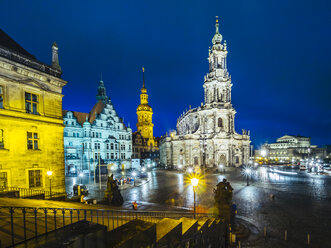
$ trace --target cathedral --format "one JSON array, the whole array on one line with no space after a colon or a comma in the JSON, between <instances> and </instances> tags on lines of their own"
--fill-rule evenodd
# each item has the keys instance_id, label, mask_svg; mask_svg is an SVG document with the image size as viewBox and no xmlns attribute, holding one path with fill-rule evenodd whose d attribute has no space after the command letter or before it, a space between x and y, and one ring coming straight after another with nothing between
<instances>
[{"instance_id":1,"label":"cathedral","mask_svg":"<svg viewBox=\"0 0 331 248\"><path fill-rule=\"evenodd\" d=\"M216 19L216 32L212 40L213 45L209 50L209 71L204 78L204 102L198 108L191 108L180 116L177 121L177 130L167 135L161 140L160 149L160 161L162 165L181 169L189 166L214 167L219 165L228 166L239 166L247 163L249 159L250 143L250 133L246 130L242 130L242 134L239 134L235 131L234 122L236 112L231 103L231 88L232 86L231 77L227 69L227 47L225 39L222 43L223 36L219 33L219 23Z\"/></svg>"},{"instance_id":2,"label":"cathedral","mask_svg":"<svg viewBox=\"0 0 331 248\"><path fill-rule=\"evenodd\" d=\"M136 113L137 113L137 131L133 133L133 158L150 158L154 159L159 157L158 148L158 139L154 137L153 130L154 125L152 121L153 110L152 109L148 102L148 98L147 89L145 88L144 67L142 68L143 76L143 85L141 89L140 100L140 104L138 105Z\"/></svg>"}]
</instances>

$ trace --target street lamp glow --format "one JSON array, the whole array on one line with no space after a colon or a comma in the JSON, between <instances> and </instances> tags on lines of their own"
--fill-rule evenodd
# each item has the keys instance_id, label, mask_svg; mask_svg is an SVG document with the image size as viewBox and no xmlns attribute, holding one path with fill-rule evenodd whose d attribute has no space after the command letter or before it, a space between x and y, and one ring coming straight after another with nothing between
<instances>
[{"instance_id":1,"label":"street lamp glow","mask_svg":"<svg viewBox=\"0 0 331 248\"><path fill-rule=\"evenodd\" d=\"M52 171L47 171L47 175L50 176L52 176L53 171L52 173Z\"/></svg>"},{"instance_id":2,"label":"street lamp glow","mask_svg":"<svg viewBox=\"0 0 331 248\"><path fill-rule=\"evenodd\" d=\"M193 171L193 170L190 166L187 170L188 173L192 173Z\"/></svg>"},{"instance_id":3,"label":"street lamp glow","mask_svg":"<svg viewBox=\"0 0 331 248\"><path fill-rule=\"evenodd\" d=\"M245 170L245 174L248 175L252 174L251 173L251 169L250 168L246 168Z\"/></svg>"},{"instance_id":4,"label":"street lamp glow","mask_svg":"<svg viewBox=\"0 0 331 248\"><path fill-rule=\"evenodd\" d=\"M220 169L223 169L224 167L223 163L222 165L221 163L219 166Z\"/></svg>"},{"instance_id":5,"label":"street lamp glow","mask_svg":"<svg viewBox=\"0 0 331 248\"><path fill-rule=\"evenodd\" d=\"M143 171L141 172L143 172L147 171L146 170L145 166L144 168L143 166L141 170Z\"/></svg>"},{"instance_id":6,"label":"street lamp glow","mask_svg":"<svg viewBox=\"0 0 331 248\"><path fill-rule=\"evenodd\" d=\"M79 177L83 177L83 173L81 173L80 172Z\"/></svg>"},{"instance_id":7,"label":"street lamp glow","mask_svg":"<svg viewBox=\"0 0 331 248\"><path fill-rule=\"evenodd\" d=\"M191 181L192 186L195 187L198 185L199 181L199 179L197 178L192 178Z\"/></svg>"},{"instance_id":8,"label":"street lamp glow","mask_svg":"<svg viewBox=\"0 0 331 248\"><path fill-rule=\"evenodd\" d=\"M261 152L262 157L265 157L267 155L267 151L264 149L262 149Z\"/></svg>"},{"instance_id":9,"label":"street lamp glow","mask_svg":"<svg viewBox=\"0 0 331 248\"><path fill-rule=\"evenodd\" d=\"M178 169L182 169L182 165L180 163L178 166Z\"/></svg>"},{"instance_id":10,"label":"street lamp glow","mask_svg":"<svg viewBox=\"0 0 331 248\"><path fill-rule=\"evenodd\" d=\"M134 171L132 174L134 177L138 174Z\"/></svg>"}]
</instances>

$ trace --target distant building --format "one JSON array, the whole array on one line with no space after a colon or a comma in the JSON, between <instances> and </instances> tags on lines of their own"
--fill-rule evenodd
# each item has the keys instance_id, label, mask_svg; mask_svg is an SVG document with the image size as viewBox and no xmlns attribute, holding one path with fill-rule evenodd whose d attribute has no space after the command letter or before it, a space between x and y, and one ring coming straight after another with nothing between
<instances>
[{"instance_id":1,"label":"distant building","mask_svg":"<svg viewBox=\"0 0 331 248\"><path fill-rule=\"evenodd\" d=\"M226 42L222 42L222 36L219 32L219 25L217 20L216 27L216 32L212 40L213 45L209 50L209 71L205 77L203 86L204 90L204 102L199 107L188 110L179 117L177 121L177 131L170 134L170 136L164 137L160 145L160 162L165 166L171 166L179 168L190 166L213 167L220 165L227 166L238 166L249 163L250 141L249 131L243 130L242 134L236 133L234 123L236 111L232 105L231 100L232 81L229 73L227 69L227 54L228 54ZM190 82L185 82L189 87Z\"/></svg>"},{"instance_id":2,"label":"distant building","mask_svg":"<svg viewBox=\"0 0 331 248\"><path fill-rule=\"evenodd\" d=\"M52 192L65 192L63 136L62 99L62 88L68 83L61 79L62 70L59 65L58 54L58 47L54 41L52 48L52 66L42 63L24 49L0 29L0 188L9 187L15 187L49 191L51 184ZM47 175L47 171L52 171L51 177Z\"/></svg>"},{"instance_id":3,"label":"distant building","mask_svg":"<svg viewBox=\"0 0 331 248\"><path fill-rule=\"evenodd\" d=\"M75 175L80 172L94 172L100 162L101 165L107 165L108 169L114 168L130 168L131 164L132 150L132 129L124 124L123 119L118 116L111 101L107 95L102 79L99 83L97 97L97 102L89 113L85 113L73 111L63 111L65 128L64 129L64 141L65 159L66 175Z\"/></svg>"},{"instance_id":4,"label":"distant building","mask_svg":"<svg viewBox=\"0 0 331 248\"><path fill-rule=\"evenodd\" d=\"M315 158L324 158L326 155L326 149L322 148L319 148L315 145L311 145L311 138L299 135L285 135L277 139L275 143L267 143L262 145L261 149L255 151L255 157L259 158L266 158L272 162L289 162L296 161L310 157Z\"/></svg>"},{"instance_id":5,"label":"distant building","mask_svg":"<svg viewBox=\"0 0 331 248\"><path fill-rule=\"evenodd\" d=\"M132 159L144 159L149 158L158 161L159 157L159 140L153 136L153 129L154 125L152 121L152 117L153 113L152 107L148 103L148 98L147 89L145 88L144 71L143 67L143 86L141 90L140 100L140 104L137 108L137 131L133 133L133 154Z\"/></svg>"}]
</instances>

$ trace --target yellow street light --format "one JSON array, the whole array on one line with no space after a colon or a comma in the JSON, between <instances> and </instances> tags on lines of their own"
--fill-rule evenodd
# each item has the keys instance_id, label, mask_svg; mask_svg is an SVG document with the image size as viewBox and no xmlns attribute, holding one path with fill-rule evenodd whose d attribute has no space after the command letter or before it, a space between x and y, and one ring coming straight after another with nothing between
<instances>
[{"instance_id":1,"label":"yellow street light","mask_svg":"<svg viewBox=\"0 0 331 248\"><path fill-rule=\"evenodd\" d=\"M52 171L48 171L45 173L49 176L50 182L50 199L52 197L51 184L51 179L52 181L51 177L53 173Z\"/></svg>"},{"instance_id":2,"label":"yellow street light","mask_svg":"<svg viewBox=\"0 0 331 248\"><path fill-rule=\"evenodd\" d=\"M196 196L195 192L196 192L195 188L198 186L199 180L198 178L191 178L190 181L191 179L191 183L193 187L194 197L194 220L196 217Z\"/></svg>"},{"instance_id":3,"label":"yellow street light","mask_svg":"<svg viewBox=\"0 0 331 248\"><path fill-rule=\"evenodd\" d=\"M191 181L192 186L194 187L198 186L199 180L198 178L192 178Z\"/></svg>"}]
</instances>

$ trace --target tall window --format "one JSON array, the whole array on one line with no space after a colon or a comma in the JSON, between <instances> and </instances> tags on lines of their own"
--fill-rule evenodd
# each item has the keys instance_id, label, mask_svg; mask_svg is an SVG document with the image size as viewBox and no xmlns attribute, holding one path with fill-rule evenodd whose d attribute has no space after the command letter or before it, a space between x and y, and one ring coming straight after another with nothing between
<instances>
[{"instance_id":1,"label":"tall window","mask_svg":"<svg viewBox=\"0 0 331 248\"><path fill-rule=\"evenodd\" d=\"M29 170L29 188L38 187L42 186L42 175L41 170Z\"/></svg>"},{"instance_id":2,"label":"tall window","mask_svg":"<svg viewBox=\"0 0 331 248\"><path fill-rule=\"evenodd\" d=\"M114 153L111 153L111 159L114 159Z\"/></svg>"},{"instance_id":3,"label":"tall window","mask_svg":"<svg viewBox=\"0 0 331 248\"><path fill-rule=\"evenodd\" d=\"M95 149L100 149L100 143L95 143Z\"/></svg>"},{"instance_id":4,"label":"tall window","mask_svg":"<svg viewBox=\"0 0 331 248\"><path fill-rule=\"evenodd\" d=\"M0 149L3 149L4 147L4 130L2 129L0 129Z\"/></svg>"},{"instance_id":5,"label":"tall window","mask_svg":"<svg viewBox=\"0 0 331 248\"><path fill-rule=\"evenodd\" d=\"M123 143L121 146L121 150L125 150L125 145Z\"/></svg>"},{"instance_id":6,"label":"tall window","mask_svg":"<svg viewBox=\"0 0 331 248\"><path fill-rule=\"evenodd\" d=\"M3 88L4 87L0 86L0 109L3 108L3 103L4 95Z\"/></svg>"},{"instance_id":7,"label":"tall window","mask_svg":"<svg viewBox=\"0 0 331 248\"><path fill-rule=\"evenodd\" d=\"M106 156L107 159L109 159L109 153L107 153Z\"/></svg>"},{"instance_id":8,"label":"tall window","mask_svg":"<svg viewBox=\"0 0 331 248\"><path fill-rule=\"evenodd\" d=\"M34 94L28 93L26 91L25 96L25 105L26 111L27 113L38 114L38 107L39 103L38 100L38 96Z\"/></svg>"},{"instance_id":9,"label":"tall window","mask_svg":"<svg viewBox=\"0 0 331 248\"><path fill-rule=\"evenodd\" d=\"M111 150L115 149L114 148L114 144L112 142L111 144Z\"/></svg>"},{"instance_id":10,"label":"tall window","mask_svg":"<svg viewBox=\"0 0 331 248\"><path fill-rule=\"evenodd\" d=\"M27 148L30 150L38 150L39 148L39 140L38 133L32 132L27 132Z\"/></svg>"}]
</instances>

